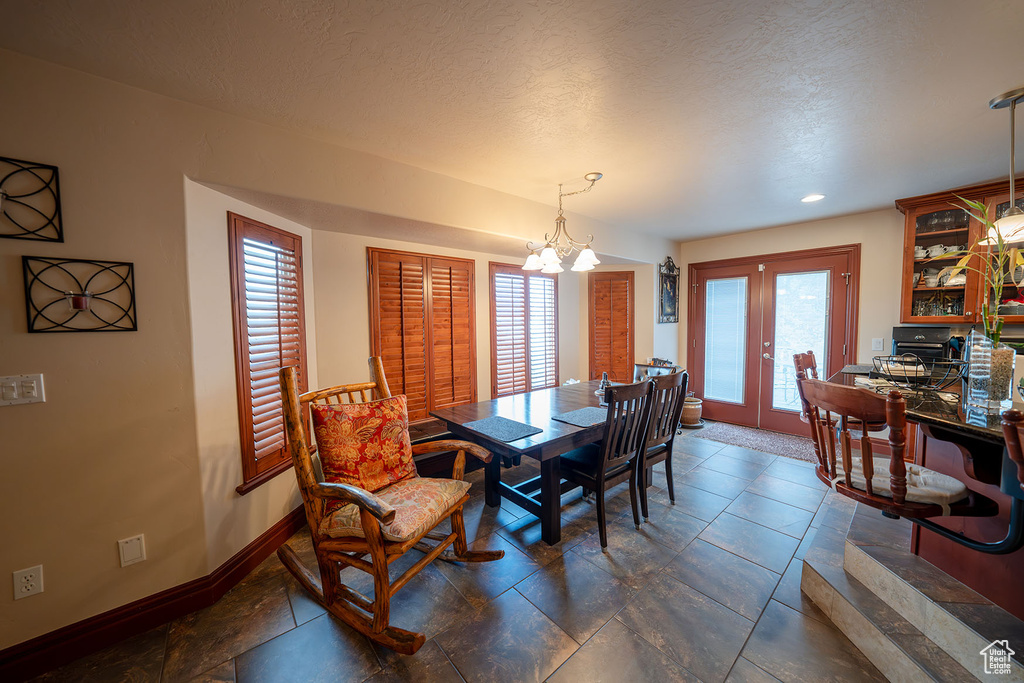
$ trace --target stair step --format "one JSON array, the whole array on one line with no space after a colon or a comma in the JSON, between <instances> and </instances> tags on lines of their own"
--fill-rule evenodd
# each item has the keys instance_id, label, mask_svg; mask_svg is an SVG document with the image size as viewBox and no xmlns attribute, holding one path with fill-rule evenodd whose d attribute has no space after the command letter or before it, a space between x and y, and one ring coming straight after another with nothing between
<instances>
[{"instance_id":1,"label":"stair step","mask_svg":"<svg viewBox=\"0 0 1024 683\"><path fill-rule=\"evenodd\" d=\"M852 521L844 551L844 569L970 671L983 671L982 649L997 640L1007 640L1015 651L1011 675L1003 679L1024 681L1024 622L1012 615L928 562L909 552L909 534L892 533L898 523L910 527L909 521L895 522L864 506L859 506Z\"/></svg>"},{"instance_id":2,"label":"stair step","mask_svg":"<svg viewBox=\"0 0 1024 683\"><path fill-rule=\"evenodd\" d=\"M802 583L803 590L830 619L886 677L893 681L916 681L927 680L945 682L975 680L974 676L913 625L844 570L842 565L845 533L822 525L818 531L804 561Z\"/></svg>"}]
</instances>

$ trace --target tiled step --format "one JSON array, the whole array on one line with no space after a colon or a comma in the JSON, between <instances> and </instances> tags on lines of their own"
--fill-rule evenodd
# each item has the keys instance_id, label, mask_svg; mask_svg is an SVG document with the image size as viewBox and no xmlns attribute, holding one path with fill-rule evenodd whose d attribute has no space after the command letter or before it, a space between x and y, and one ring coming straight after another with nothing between
<instances>
[{"instance_id":1,"label":"tiled step","mask_svg":"<svg viewBox=\"0 0 1024 683\"><path fill-rule=\"evenodd\" d=\"M804 560L802 582L802 589L831 620L890 681L968 681L976 678L914 626L843 569L843 551L846 541L844 531L822 525L818 530Z\"/></svg>"},{"instance_id":2,"label":"tiled step","mask_svg":"<svg viewBox=\"0 0 1024 683\"><path fill-rule=\"evenodd\" d=\"M904 519L898 522L881 517L876 511L859 505L844 543L842 567L849 576L868 589L871 595L885 604L904 621L914 626L930 641L947 653L975 677L985 679L982 651L995 640L1007 640L1016 651L1009 674L998 676L998 680L1024 681L1024 623L987 599L909 551L910 523Z\"/></svg>"}]
</instances>

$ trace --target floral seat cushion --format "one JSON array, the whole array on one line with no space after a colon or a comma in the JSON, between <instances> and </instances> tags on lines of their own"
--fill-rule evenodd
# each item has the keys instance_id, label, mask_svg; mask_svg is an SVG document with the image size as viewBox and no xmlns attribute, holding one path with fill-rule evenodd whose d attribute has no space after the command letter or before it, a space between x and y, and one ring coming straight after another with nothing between
<instances>
[{"instance_id":1,"label":"floral seat cushion","mask_svg":"<svg viewBox=\"0 0 1024 683\"><path fill-rule=\"evenodd\" d=\"M379 491L375 495L395 510L394 520L389 524L381 524L382 534L387 541L402 542L430 529L467 493L471 484L465 481L416 477L399 481ZM352 503L338 509L323 519L319 531L330 538L351 537L364 537L358 508Z\"/></svg>"},{"instance_id":2,"label":"floral seat cushion","mask_svg":"<svg viewBox=\"0 0 1024 683\"><path fill-rule=\"evenodd\" d=\"M327 482L350 484L371 492L376 492L399 481L417 476L409 437L406 396L401 395L377 401L355 404L310 404L314 433L324 478ZM341 504L334 500L329 510L337 509Z\"/></svg>"}]
</instances>

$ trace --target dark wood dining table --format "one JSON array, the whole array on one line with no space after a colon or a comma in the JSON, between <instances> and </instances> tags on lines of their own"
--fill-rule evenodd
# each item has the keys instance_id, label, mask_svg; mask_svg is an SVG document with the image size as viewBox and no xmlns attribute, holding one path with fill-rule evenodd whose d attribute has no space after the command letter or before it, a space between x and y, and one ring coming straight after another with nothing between
<instances>
[{"instance_id":1,"label":"dark wood dining table","mask_svg":"<svg viewBox=\"0 0 1024 683\"><path fill-rule=\"evenodd\" d=\"M573 489L577 485L562 481L560 474L560 456L568 451L583 445L599 441L603 435L604 422L588 427L580 427L554 420L553 416L590 406L599 406L599 397L594 393L601 382L595 380L431 411L431 415L447 423L448 430L460 438L479 444L498 456L516 459L523 456L539 460L541 471L539 476L514 486L501 482L501 457L495 457L485 467L485 501L488 506L496 507L504 497L541 519L542 539L552 545L560 542L561 494ZM544 431L510 442L504 442L465 428L466 423L497 416L534 426Z\"/></svg>"}]
</instances>

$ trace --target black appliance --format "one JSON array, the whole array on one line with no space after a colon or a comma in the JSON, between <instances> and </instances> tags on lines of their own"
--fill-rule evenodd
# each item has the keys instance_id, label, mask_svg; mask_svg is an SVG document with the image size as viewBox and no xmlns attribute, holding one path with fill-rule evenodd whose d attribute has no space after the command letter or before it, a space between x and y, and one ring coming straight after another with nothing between
<instances>
[{"instance_id":1,"label":"black appliance","mask_svg":"<svg viewBox=\"0 0 1024 683\"><path fill-rule=\"evenodd\" d=\"M953 335L950 327L895 326L892 333L892 355L913 354L924 360L961 359L965 338Z\"/></svg>"}]
</instances>

